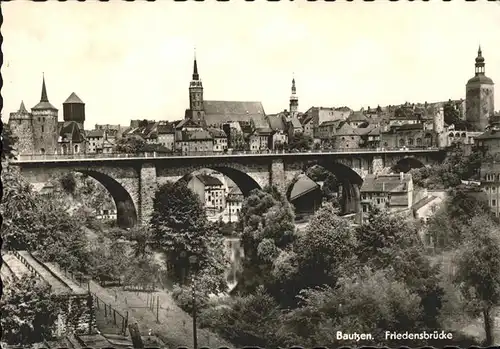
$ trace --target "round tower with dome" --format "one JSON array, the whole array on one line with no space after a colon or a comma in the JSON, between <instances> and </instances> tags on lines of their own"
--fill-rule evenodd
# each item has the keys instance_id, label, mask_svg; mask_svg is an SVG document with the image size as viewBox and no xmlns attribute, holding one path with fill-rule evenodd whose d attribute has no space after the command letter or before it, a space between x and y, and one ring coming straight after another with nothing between
<instances>
[{"instance_id":1,"label":"round tower with dome","mask_svg":"<svg viewBox=\"0 0 500 349\"><path fill-rule=\"evenodd\" d=\"M478 54L475 60L475 76L468 81L466 85L466 119L474 129L473 131L483 131L488 127L490 119L494 114L494 84L492 80L485 75L485 60L482 54L481 47L479 47Z\"/></svg>"}]
</instances>

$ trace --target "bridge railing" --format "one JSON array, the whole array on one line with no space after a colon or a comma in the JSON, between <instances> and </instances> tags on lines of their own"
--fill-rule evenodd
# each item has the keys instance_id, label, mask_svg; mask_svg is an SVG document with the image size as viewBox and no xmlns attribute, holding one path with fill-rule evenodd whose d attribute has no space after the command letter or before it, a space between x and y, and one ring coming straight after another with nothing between
<instances>
[{"instance_id":1,"label":"bridge railing","mask_svg":"<svg viewBox=\"0 0 500 349\"><path fill-rule=\"evenodd\" d=\"M379 148L347 148L323 149L302 151L294 150L266 150L218 152L212 151L197 152L171 153L147 152L131 153L83 154L26 154L18 155L13 162L19 161L40 160L38 161L49 160L62 160L66 159L70 160L105 159L147 158L166 158L193 157L201 157L205 156L210 157L218 156L222 157L274 154L294 154L298 155L303 154L341 153L374 153L387 151L392 152L425 151L435 151L440 149L436 147L412 147L396 148L383 147Z\"/></svg>"}]
</instances>

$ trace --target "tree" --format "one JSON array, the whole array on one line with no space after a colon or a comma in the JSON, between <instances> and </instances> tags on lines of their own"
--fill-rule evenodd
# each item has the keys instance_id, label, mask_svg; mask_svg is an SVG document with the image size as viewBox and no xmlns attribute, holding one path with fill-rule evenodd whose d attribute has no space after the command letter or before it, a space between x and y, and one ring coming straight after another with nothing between
<instances>
[{"instance_id":1,"label":"tree","mask_svg":"<svg viewBox=\"0 0 500 349\"><path fill-rule=\"evenodd\" d=\"M352 272L352 266L356 264L355 253L357 242L354 232L348 221L340 217L338 210L334 208L332 204L328 203L318 210L311 220L306 230L305 234L300 235L294 244L293 251L301 251L296 256L298 271L298 277L295 281L294 289L298 291L309 288L326 285L334 286L339 278L348 273Z\"/></svg>"},{"instance_id":2,"label":"tree","mask_svg":"<svg viewBox=\"0 0 500 349\"><path fill-rule=\"evenodd\" d=\"M239 288L247 293L251 293L261 285L268 286L271 281L271 272L275 259L291 245L295 237L294 216L293 210L287 200L274 187L268 187L263 190L253 190L243 203L238 224L238 229L241 233L241 242L245 255L242 265L242 273Z\"/></svg>"},{"instance_id":3,"label":"tree","mask_svg":"<svg viewBox=\"0 0 500 349\"><path fill-rule=\"evenodd\" d=\"M203 205L198 196L181 181L174 183L169 182L158 188L153 201L153 212L151 220L151 226L153 237L160 249L165 252L169 263L173 270L173 276L176 281L184 284L187 280L187 276L194 271L201 273L206 272L220 282L214 282L220 287L225 287L221 273L221 265L225 265L225 261L223 249L223 237L220 230L209 224ZM196 256L196 265L191 265L189 261L190 256Z\"/></svg>"},{"instance_id":4,"label":"tree","mask_svg":"<svg viewBox=\"0 0 500 349\"><path fill-rule=\"evenodd\" d=\"M139 153L146 143L144 139L143 139L139 136L130 135L130 136L123 137L118 139L116 143L115 151L121 153L125 153L130 154Z\"/></svg>"},{"instance_id":5,"label":"tree","mask_svg":"<svg viewBox=\"0 0 500 349\"><path fill-rule=\"evenodd\" d=\"M75 177L73 173L69 172L59 178L59 183L64 191L69 194L74 195L77 187L77 182Z\"/></svg>"},{"instance_id":6,"label":"tree","mask_svg":"<svg viewBox=\"0 0 500 349\"><path fill-rule=\"evenodd\" d=\"M1 140L2 146L1 153L1 157L2 161L7 160L14 159L16 156L16 145L18 141L18 137L13 134L9 126L9 125L2 123Z\"/></svg>"},{"instance_id":7,"label":"tree","mask_svg":"<svg viewBox=\"0 0 500 349\"><path fill-rule=\"evenodd\" d=\"M373 209L365 223L356 229L358 244L357 254L361 263L370 267L375 270L392 270L395 280L403 282L420 297L420 304L424 310L420 328L438 328L438 317L442 304L444 293L442 287L438 285L439 279L439 265L432 265L425 253L423 245L418 236L418 226L413 222L409 221L398 215L392 215Z\"/></svg>"},{"instance_id":8,"label":"tree","mask_svg":"<svg viewBox=\"0 0 500 349\"><path fill-rule=\"evenodd\" d=\"M3 195L1 205L1 211L3 220L2 225L2 238L6 248L13 249L29 249L33 246L36 235L33 228L37 225L38 216L37 215L39 203L37 199L37 195L33 192L32 187L20 174L16 167L8 166L2 170L1 175L3 185Z\"/></svg>"},{"instance_id":9,"label":"tree","mask_svg":"<svg viewBox=\"0 0 500 349\"><path fill-rule=\"evenodd\" d=\"M44 283L30 276L26 276L18 280L8 281L3 289L3 294L0 302L0 306L2 310L1 324L2 330L2 340L13 345L27 345L39 342L45 339L51 338L53 328L60 309L58 305L54 300L51 295L50 287Z\"/></svg>"},{"instance_id":10,"label":"tree","mask_svg":"<svg viewBox=\"0 0 500 349\"><path fill-rule=\"evenodd\" d=\"M457 255L456 263L457 267L455 282L460 288L462 294L476 314L482 314L486 339L485 344L489 346L494 343L493 330L494 322L493 318L494 312L494 307L500 305L500 260L498 257L500 254L500 231L497 225L493 222L489 216L484 214L475 216L470 222L469 229L469 236Z\"/></svg>"},{"instance_id":11,"label":"tree","mask_svg":"<svg viewBox=\"0 0 500 349\"><path fill-rule=\"evenodd\" d=\"M230 144L230 148L234 149L236 151L242 151L247 150L248 146L247 147L247 142L245 141L243 133L235 128L231 128L230 131L230 138L229 140Z\"/></svg>"},{"instance_id":12,"label":"tree","mask_svg":"<svg viewBox=\"0 0 500 349\"><path fill-rule=\"evenodd\" d=\"M288 149L291 150L296 150L303 151L310 150L312 146L313 142L313 139L308 135L301 133L295 133L289 138L288 145Z\"/></svg>"},{"instance_id":13,"label":"tree","mask_svg":"<svg viewBox=\"0 0 500 349\"><path fill-rule=\"evenodd\" d=\"M385 340L385 331L393 331L400 332L409 331L419 328L418 323L422 313L418 295L414 293L403 283L394 279L390 272L382 271L375 271L365 268L358 273L341 278L335 287L327 286L302 291L299 297L301 306L286 314L283 321L288 331L295 334L294 343L298 342L305 346L314 347L319 345L327 347L337 347L351 344L356 346L369 345L392 345L413 344L409 342ZM339 341L336 337L336 332L344 328L349 329L349 333L371 333L374 339L364 342L353 342Z\"/></svg>"}]
</instances>

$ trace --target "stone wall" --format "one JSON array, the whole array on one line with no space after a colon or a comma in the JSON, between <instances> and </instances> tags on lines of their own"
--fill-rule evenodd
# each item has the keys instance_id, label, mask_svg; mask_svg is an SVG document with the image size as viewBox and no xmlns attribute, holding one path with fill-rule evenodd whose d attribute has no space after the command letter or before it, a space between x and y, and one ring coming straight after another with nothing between
<instances>
[{"instance_id":1,"label":"stone wall","mask_svg":"<svg viewBox=\"0 0 500 349\"><path fill-rule=\"evenodd\" d=\"M16 144L16 149L18 154L34 154L34 147L33 128L30 119L14 119L12 115L9 121L9 126L12 134L19 138Z\"/></svg>"},{"instance_id":2,"label":"stone wall","mask_svg":"<svg viewBox=\"0 0 500 349\"><path fill-rule=\"evenodd\" d=\"M54 329L54 336L59 337L70 334L88 334L95 329L96 325L95 311L91 296L87 295L62 295L58 296L54 296L56 300L61 306L61 311L56 322Z\"/></svg>"},{"instance_id":3,"label":"stone wall","mask_svg":"<svg viewBox=\"0 0 500 349\"><path fill-rule=\"evenodd\" d=\"M140 171L140 209L139 213L140 221L144 223L149 222L151 216L153 212L153 201L156 190L158 185L157 180L156 167L152 164L144 163Z\"/></svg>"}]
</instances>

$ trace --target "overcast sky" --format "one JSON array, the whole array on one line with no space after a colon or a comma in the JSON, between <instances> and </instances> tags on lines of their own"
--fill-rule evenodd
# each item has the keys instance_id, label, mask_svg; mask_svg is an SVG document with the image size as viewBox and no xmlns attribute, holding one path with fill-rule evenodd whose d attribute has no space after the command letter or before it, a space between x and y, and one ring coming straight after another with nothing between
<instances>
[{"instance_id":1,"label":"overcast sky","mask_svg":"<svg viewBox=\"0 0 500 349\"><path fill-rule=\"evenodd\" d=\"M266 113L274 113L288 108L292 74L295 73L300 112L312 106L348 106L355 109L371 106L465 98L465 84L474 74L474 60L480 43L486 62L486 75L500 82L500 5L486 1L473 3L458 1L447 3L439 1L425 3L417 2L331 3L302 1L270 3L260 0L251 3L235 0L225 4L208 0L203 3L159 1L154 3L113 1L109 3L37 3L26 1L2 3L4 22L2 26L4 62L2 69L3 80L4 118L18 108L22 99L29 109L40 100L42 72L45 72L49 101L58 108L62 121L62 103L74 91L86 104L86 129L93 128L95 122L128 125L130 119L174 120L183 118L188 104L188 87L192 72L194 46L197 53L199 72L203 82L205 100L262 101ZM495 93L496 109L500 109L500 90Z\"/></svg>"}]
</instances>

